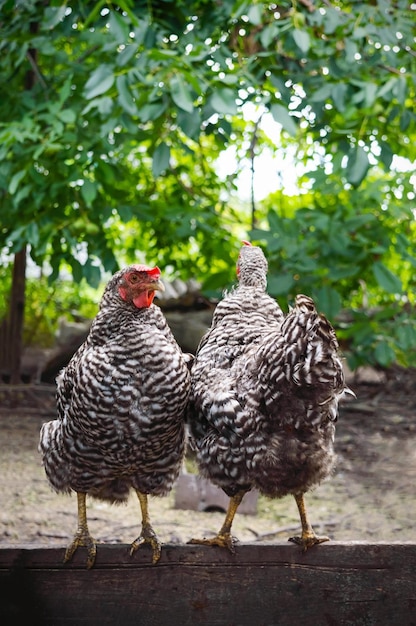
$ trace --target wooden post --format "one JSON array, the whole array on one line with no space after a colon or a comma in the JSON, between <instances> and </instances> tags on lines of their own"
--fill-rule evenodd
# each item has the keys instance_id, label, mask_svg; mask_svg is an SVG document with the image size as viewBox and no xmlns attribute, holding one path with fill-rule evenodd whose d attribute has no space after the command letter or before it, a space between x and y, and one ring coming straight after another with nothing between
<instances>
[{"instance_id":1,"label":"wooden post","mask_svg":"<svg viewBox=\"0 0 416 626\"><path fill-rule=\"evenodd\" d=\"M12 284L7 317L0 324L0 370L1 378L0 382L8 382L12 384L17 384L21 382L20 375L21 357L23 345L23 334L25 291L26 257L26 245L22 250L15 255L12 276Z\"/></svg>"},{"instance_id":2,"label":"wooden post","mask_svg":"<svg viewBox=\"0 0 416 626\"><path fill-rule=\"evenodd\" d=\"M64 548L14 547L0 549L0 622L5 625L21 623L34 625L67 626L71 624L141 626L356 626L361 623L370 626L410 626L416 624L416 544L331 543L313 548L305 553L292 544L238 544L234 555L223 549L204 546L182 545L164 545L159 563L152 566L150 549L144 545L130 558L128 545L98 545L96 562L92 570L86 570L86 549L78 549L71 563L63 564Z\"/></svg>"}]
</instances>

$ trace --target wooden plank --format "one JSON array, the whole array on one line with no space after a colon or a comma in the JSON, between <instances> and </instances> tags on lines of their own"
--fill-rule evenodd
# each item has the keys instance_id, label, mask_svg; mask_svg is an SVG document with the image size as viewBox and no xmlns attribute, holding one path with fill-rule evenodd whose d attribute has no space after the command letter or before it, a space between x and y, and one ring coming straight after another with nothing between
<instances>
[{"instance_id":1,"label":"wooden plank","mask_svg":"<svg viewBox=\"0 0 416 626\"><path fill-rule=\"evenodd\" d=\"M26 546L0 548L0 622L6 626L17 623L51 625L101 625L190 626L200 625L219 626L358 626L380 626L389 625L412 626L416 624L416 544L380 544L331 542L302 553L297 546L285 543L239 544L234 556L224 550L203 546L181 545L164 545L160 562L153 567L150 562L150 550L144 546L131 558L128 545L99 545L96 563L92 570L85 570L85 549L78 550L71 564L62 564L64 549Z\"/></svg>"}]
</instances>

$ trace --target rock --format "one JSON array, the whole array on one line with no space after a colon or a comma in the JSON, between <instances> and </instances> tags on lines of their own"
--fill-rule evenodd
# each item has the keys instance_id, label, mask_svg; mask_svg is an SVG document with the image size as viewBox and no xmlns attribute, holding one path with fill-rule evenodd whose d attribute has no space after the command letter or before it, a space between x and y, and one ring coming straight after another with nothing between
<instances>
[{"instance_id":1,"label":"rock","mask_svg":"<svg viewBox=\"0 0 416 626\"><path fill-rule=\"evenodd\" d=\"M166 318L176 340L184 352L190 352L194 354L202 337L211 325L212 315L212 310L202 310L200 311L191 310L182 312L176 311L165 311Z\"/></svg>"},{"instance_id":2,"label":"rock","mask_svg":"<svg viewBox=\"0 0 416 626\"><path fill-rule=\"evenodd\" d=\"M229 502L229 497L218 487L199 475L182 472L179 476L176 483L174 507L177 509L193 510L206 512L221 511L226 512ZM237 511L242 514L257 515L257 507L258 493L255 491L250 491L244 497Z\"/></svg>"}]
</instances>

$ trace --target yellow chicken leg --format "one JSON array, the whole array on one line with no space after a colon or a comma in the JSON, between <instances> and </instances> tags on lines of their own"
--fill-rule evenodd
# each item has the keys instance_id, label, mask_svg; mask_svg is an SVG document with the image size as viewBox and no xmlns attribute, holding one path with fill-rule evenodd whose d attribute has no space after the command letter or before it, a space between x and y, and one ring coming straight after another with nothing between
<instances>
[{"instance_id":1,"label":"yellow chicken leg","mask_svg":"<svg viewBox=\"0 0 416 626\"><path fill-rule=\"evenodd\" d=\"M230 501L224 522L220 530L216 536L210 539L192 539L187 543L191 544L214 545L228 549L231 553L235 553L235 540L231 534L231 527L237 510L246 492L247 491L241 491L229 499Z\"/></svg>"},{"instance_id":2,"label":"yellow chicken leg","mask_svg":"<svg viewBox=\"0 0 416 626\"><path fill-rule=\"evenodd\" d=\"M88 552L87 565L87 569L90 569L94 564L96 556L96 545L94 540L91 536L88 529L86 509L86 493L77 492L78 516L78 527L71 544L67 547L64 558L65 563L71 560L78 547L86 547Z\"/></svg>"},{"instance_id":3,"label":"yellow chicken leg","mask_svg":"<svg viewBox=\"0 0 416 626\"><path fill-rule=\"evenodd\" d=\"M294 495L297 506L299 511L302 528L302 532L300 537L292 537L288 540L301 546L304 552L314 545L329 541L329 538L325 536L318 537L315 533L307 518L306 508L304 501L304 493Z\"/></svg>"},{"instance_id":4,"label":"yellow chicken leg","mask_svg":"<svg viewBox=\"0 0 416 626\"><path fill-rule=\"evenodd\" d=\"M131 543L130 555L133 555L138 548L145 543L149 543L152 549L153 556L152 557L152 563L155 564L159 561L161 553L161 545L151 525L148 510L148 504L147 495L138 491L136 491L140 503L142 515L142 531L138 538L134 540L132 544Z\"/></svg>"}]
</instances>

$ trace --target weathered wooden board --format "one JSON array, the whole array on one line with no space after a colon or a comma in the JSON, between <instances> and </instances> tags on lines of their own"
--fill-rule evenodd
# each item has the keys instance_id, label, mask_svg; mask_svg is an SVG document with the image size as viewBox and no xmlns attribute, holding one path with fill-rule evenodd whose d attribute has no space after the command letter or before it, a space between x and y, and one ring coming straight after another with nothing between
<instances>
[{"instance_id":1,"label":"weathered wooden board","mask_svg":"<svg viewBox=\"0 0 416 626\"><path fill-rule=\"evenodd\" d=\"M71 563L63 565L63 549L26 546L0 548L0 624L10 626L20 623L32 626L51 625L190 626L202 625L217 626L385 626L416 626L416 544L333 543L320 545L304 554L293 544L242 544L237 546L235 556L219 548L187 545L169 545L163 547L161 561L153 567L150 563L150 550L144 546L131 558L126 545L99 545L96 563L92 570L85 570L85 549L79 549Z\"/></svg>"}]
</instances>

